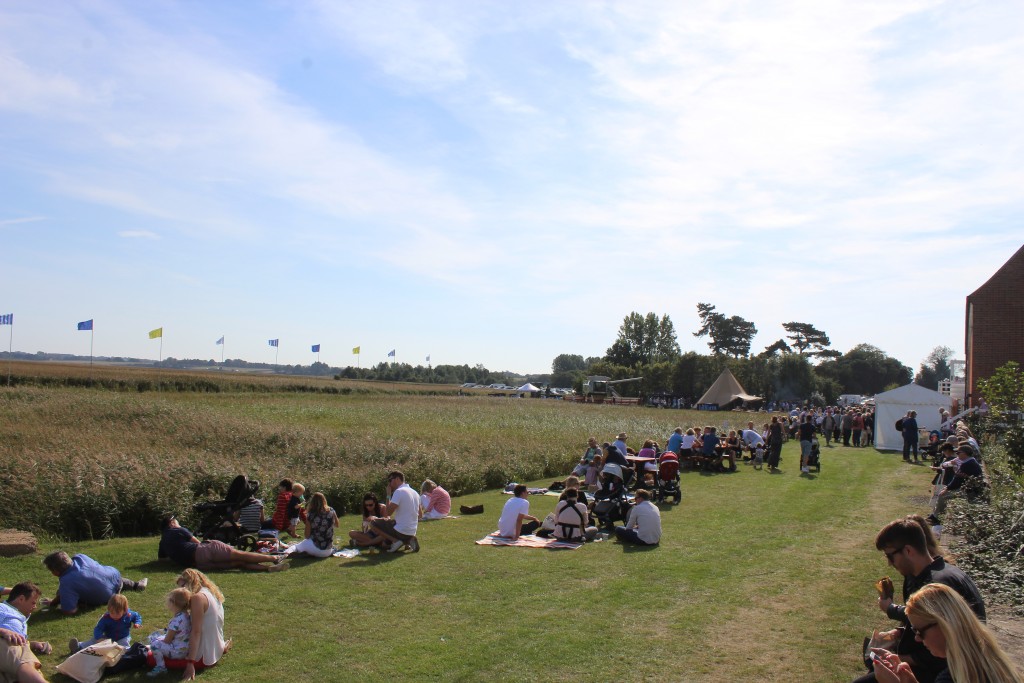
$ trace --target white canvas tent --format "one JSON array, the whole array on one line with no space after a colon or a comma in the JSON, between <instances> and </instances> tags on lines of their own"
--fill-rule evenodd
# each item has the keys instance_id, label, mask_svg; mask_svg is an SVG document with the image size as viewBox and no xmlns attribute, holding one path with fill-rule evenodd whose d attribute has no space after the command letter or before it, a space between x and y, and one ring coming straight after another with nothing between
<instances>
[{"instance_id":1,"label":"white canvas tent","mask_svg":"<svg viewBox=\"0 0 1024 683\"><path fill-rule=\"evenodd\" d=\"M515 391L520 392L527 392L531 393L540 391L540 389L531 383L527 383L520 387Z\"/></svg>"},{"instance_id":2,"label":"white canvas tent","mask_svg":"<svg viewBox=\"0 0 1024 683\"><path fill-rule=\"evenodd\" d=\"M744 401L760 400L760 397L747 394L730 370L726 368L702 397L697 401L698 405L709 404L716 404L720 406L724 406L738 399Z\"/></svg>"},{"instance_id":3,"label":"white canvas tent","mask_svg":"<svg viewBox=\"0 0 1024 683\"><path fill-rule=\"evenodd\" d=\"M895 422L904 417L909 410L916 410L918 426L929 431L939 429L941 420L939 411L940 407L949 410L951 406L951 398L933 390L912 383L875 396L875 447L880 450L902 450L903 444L902 433L895 429Z\"/></svg>"}]
</instances>

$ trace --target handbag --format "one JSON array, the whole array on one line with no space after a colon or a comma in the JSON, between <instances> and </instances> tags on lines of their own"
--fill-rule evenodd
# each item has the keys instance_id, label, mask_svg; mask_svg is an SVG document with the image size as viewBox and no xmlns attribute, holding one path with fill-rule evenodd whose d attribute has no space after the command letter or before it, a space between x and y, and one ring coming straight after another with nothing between
<instances>
[{"instance_id":1,"label":"handbag","mask_svg":"<svg viewBox=\"0 0 1024 683\"><path fill-rule=\"evenodd\" d=\"M107 638L75 653L55 668L58 672L81 683L97 683L103 675L106 668L118 664L126 649Z\"/></svg>"}]
</instances>

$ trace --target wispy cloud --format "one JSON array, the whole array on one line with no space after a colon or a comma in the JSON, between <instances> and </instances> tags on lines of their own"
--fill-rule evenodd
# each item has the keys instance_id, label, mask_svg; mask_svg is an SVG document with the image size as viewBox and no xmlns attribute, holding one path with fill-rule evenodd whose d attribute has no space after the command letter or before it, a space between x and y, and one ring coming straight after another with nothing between
<instances>
[{"instance_id":1,"label":"wispy cloud","mask_svg":"<svg viewBox=\"0 0 1024 683\"><path fill-rule=\"evenodd\" d=\"M30 223L47 220L45 216L32 216L30 217L26 217L7 219L0 219L0 227Z\"/></svg>"},{"instance_id":2,"label":"wispy cloud","mask_svg":"<svg viewBox=\"0 0 1024 683\"><path fill-rule=\"evenodd\" d=\"M126 230L117 232L119 237L131 239L136 239L143 238L141 239L159 240L160 236L156 233L146 230Z\"/></svg>"}]
</instances>

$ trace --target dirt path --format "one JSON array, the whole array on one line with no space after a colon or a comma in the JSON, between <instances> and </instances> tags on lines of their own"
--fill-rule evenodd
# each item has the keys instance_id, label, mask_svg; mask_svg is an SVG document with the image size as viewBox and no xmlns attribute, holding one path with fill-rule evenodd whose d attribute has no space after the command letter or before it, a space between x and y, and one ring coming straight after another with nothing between
<instances>
[{"instance_id":1,"label":"dirt path","mask_svg":"<svg viewBox=\"0 0 1024 683\"><path fill-rule=\"evenodd\" d=\"M1019 670L1024 672L1024 619L1013 615L1006 607L995 606L987 609L988 623L989 628L993 631L1000 645L1010 656Z\"/></svg>"}]
</instances>

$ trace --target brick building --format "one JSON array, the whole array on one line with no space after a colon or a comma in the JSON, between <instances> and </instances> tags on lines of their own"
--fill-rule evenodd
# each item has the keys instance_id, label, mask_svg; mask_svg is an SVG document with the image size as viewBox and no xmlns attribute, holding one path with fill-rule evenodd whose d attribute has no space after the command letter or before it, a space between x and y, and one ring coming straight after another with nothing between
<instances>
[{"instance_id":1,"label":"brick building","mask_svg":"<svg viewBox=\"0 0 1024 683\"><path fill-rule=\"evenodd\" d=\"M977 390L977 381L990 377L995 370L1009 361L1015 361L1024 366L1024 245L988 280L966 298L966 317L965 338L966 360L966 390L968 394L968 405L976 405L980 397Z\"/></svg>"}]
</instances>

